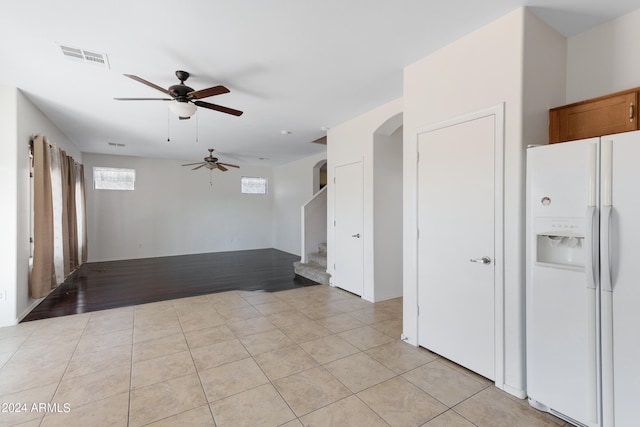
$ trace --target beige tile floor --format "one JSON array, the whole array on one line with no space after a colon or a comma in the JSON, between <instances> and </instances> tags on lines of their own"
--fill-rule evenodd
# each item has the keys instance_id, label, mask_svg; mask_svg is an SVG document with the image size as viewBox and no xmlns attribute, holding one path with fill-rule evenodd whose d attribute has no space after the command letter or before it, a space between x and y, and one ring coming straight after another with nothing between
<instances>
[{"instance_id":1,"label":"beige tile floor","mask_svg":"<svg viewBox=\"0 0 640 427\"><path fill-rule=\"evenodd\" d=\"M290 426L563 426L563 421L538 411L494 387L491 382L432 353L401 342L402 299L397 299L371 304L336 288L314 286L275 293L228 292L36 321L0 329L0 425L45 426Z\"/></svg>"}]
</instances>

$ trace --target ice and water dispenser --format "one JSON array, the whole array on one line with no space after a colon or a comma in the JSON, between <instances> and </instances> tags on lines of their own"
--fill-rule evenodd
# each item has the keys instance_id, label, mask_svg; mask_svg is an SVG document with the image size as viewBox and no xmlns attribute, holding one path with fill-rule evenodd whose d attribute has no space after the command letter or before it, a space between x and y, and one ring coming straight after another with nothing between
<instances>
[{"instance_id":1,"label":"ice and water dispenser","mask_svg":"<svg viewBox=\"0 0 640 427\"><path fill-rule=\"evenodd\" d=\"M536 264L550 267L574 270L583 270L585 263L585 235L584 218L546 218L537 217L534 225L536 241L535 242L536 248L535 253L536 259Z\"/></svg>"}]
</instances>

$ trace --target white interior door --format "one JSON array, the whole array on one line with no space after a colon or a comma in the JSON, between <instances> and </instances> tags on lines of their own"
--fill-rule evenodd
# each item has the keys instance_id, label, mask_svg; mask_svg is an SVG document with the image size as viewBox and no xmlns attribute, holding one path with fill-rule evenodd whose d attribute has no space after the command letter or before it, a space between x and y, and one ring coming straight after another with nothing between
<instances>
[{"instance_id":1,"label":"white interior door","mask_svg":"<svg viewBox=\"0 0 640 427\"><path fill-rule=\"evenodd\" d=\"M335 236L335 246L333 284L352 293L362 296L364 288L363 270L364 266L363 241L363 180L362 161L336 167L334 171L335 182L334 186Z\"/></svg>"},{"instance_id":2,"label":"white interior door","mask_svg":"<svg viewBox=\"0 0 640 427\"><path fill-rule=\"evenodd\" d=\"M494 116L484 116L419 134L418 139L419 162L418 167L418 298L419 302L418 337L420 345L488 378L495 379L495 312L494 251L495 229L495 158L496 124Z\"/></svg>"}]
</instances>

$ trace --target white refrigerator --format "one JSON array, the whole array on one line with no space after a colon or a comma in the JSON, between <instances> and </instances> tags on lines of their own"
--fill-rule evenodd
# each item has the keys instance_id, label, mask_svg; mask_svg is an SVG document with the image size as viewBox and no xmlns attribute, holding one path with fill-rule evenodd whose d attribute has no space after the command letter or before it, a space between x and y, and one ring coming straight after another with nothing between
<instances>
[{"instance_id":1,"label":"white refrigerator","mask_svg":"<svg viewBox=\"0 0 640 427\"><path fill-rule=\"evenodd\" d=\"M578 141L527 148L527 235L526 296L527 390L530 404L538 409L550 412L577 425L611 427L640 426L640 131Z\"/></svg>"}]
</instances>

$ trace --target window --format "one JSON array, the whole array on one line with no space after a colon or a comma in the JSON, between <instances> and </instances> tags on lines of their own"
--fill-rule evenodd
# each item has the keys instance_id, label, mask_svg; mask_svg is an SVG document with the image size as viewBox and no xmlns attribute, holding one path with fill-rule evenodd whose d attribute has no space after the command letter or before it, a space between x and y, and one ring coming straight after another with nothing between
<instances>
[{"instance_id":1,"label":"window","mask_svg":"<svg viewBox=\"0 0 640 427\"><path fill-rule=\"evenodd\" d=\"M135 182L135 169L126 169L103 167L93 167L94 185L94 189L109 190L134 190Z\"/></svg>"},{"instance_id":2,"label":"window","mask_svg":"<svg viewBox=\"0 0 640 427\"><path fill-rule=\"evenodd\" d=\"M259 177L241 177L241 192L244 194L267 194L267 179Z\"/></svg>"}]
</instances>

